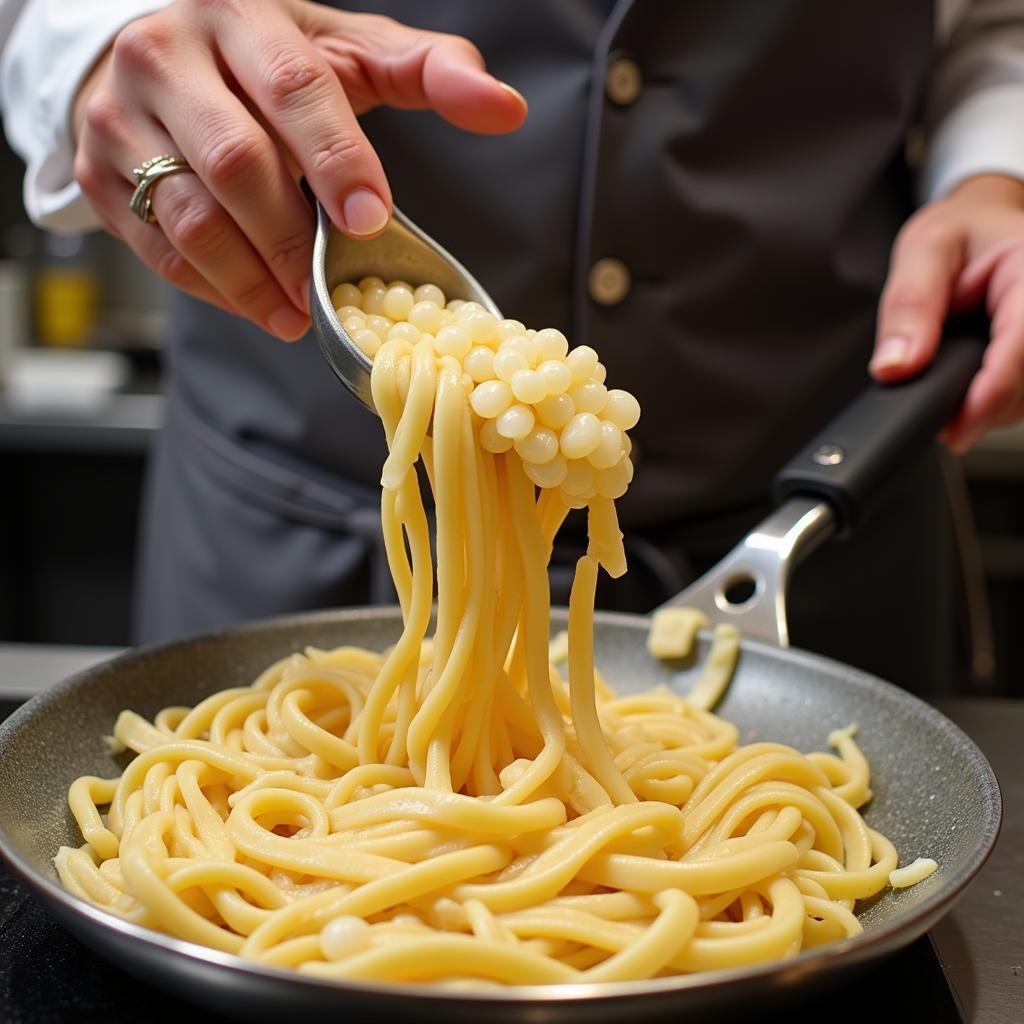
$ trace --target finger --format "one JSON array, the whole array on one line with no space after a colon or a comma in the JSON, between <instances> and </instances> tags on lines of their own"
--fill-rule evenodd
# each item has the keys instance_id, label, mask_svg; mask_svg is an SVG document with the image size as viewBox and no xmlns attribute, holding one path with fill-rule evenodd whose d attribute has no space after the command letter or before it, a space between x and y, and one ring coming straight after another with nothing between
<instances>
[{"instance_id":1,"label":"finger","mask_svg":"<svg viewBox=\"0 0 1024 1024\"><path fill-rule=\"evenodd\" d=\"M238 98L225 87L222 76L211 61L199 59L192 62L192 75L169 103L166 90L157 90L149 98L153 115L162 123L211 194L230 215L293 304L302 312L308 312L310 268L313 238L312 214L290 173L279 149Z\"/></svg>"},{"instance_id":2,"label":"finger","mask_svg":"<svg viewBox=\"0 0 1024 1024\"><path fill-rule=\"evenodd\" d=\"M112 168L106 173L94 173L83 168L76 173L83 190L108 233L124 241L139 259L159 276L177 288L229 312L237 312L167 240L158 226L141 222L129 209L129 202L133 189L129 184L118 177ZM84 166L80 160L75 167Z\"/></svg>"},{"instance_id":3,"label":"finger","mask_svg":"<svg viewBox=\"0 0 1024 1024\"><path fill-rule=\"evenodd\" d=\"M216 41L232 73L297 160L312 187L339 228L353 237L369 237L382 231L390 218L391 194L380 161L362 131L338 79L326 61L283 10L270 4L255 7L242 19L230 7L220 10Z\"/></svg>"},{"instance_id":4,"label":"finger","mask_svg":"<svg viewBox=\"0 0 1024 1024\"><path fill-rule=\"evenodd\" d=\"M296 340L305 334L309 326L308 317L294 306L259 255L227 212L210 193L202 181L194 173L179 173L159 179L151 192L153 208L159 224L171 245L242 314L282 340Z\"/></svg>"},{"instance_id":5,"label":"finger","mask_svg":"<svg viewBox=\"0 0 1024 1024\"><path fill-rule=\"evenodd\" d=\"M439 115L458 127L477 133L498 134L514 131L522 125L527 113L527 101L517 90L486 72L483 59L476 47L463 38L444 37L431 46L424 59L422 70L423 89L428 103Z\"/></svg>"},{"instance_id":6,"label":"finger","mask_svg":"<svg viewBox=\"0 0 1024 1024\"><path fill-rule=\"evenodd\" d=\"M467 39L451 35L421 32L392 23L390 32L379 39L373 52L363 52L359 59L370 86L369 90L359 90L357 81L345 90L355 110L360 113L378 104L404 109L433 109L443 118L460 128L477 133L496 134L511 132L520 127L527 113L527 102L518 91L488 73L480 51ZM349 59L352 55L340 48L326 53L345 84L347 66L340 58Z\"/></svg>"},{"instance_id":7,"label":"finger","mask_svg":"<svg viewBox=\"0 0 1024 1024\"><path fill-rule=\"evenodd\" d=\"M933 220L922 219L910 223L900 234L894 247L889 273L880 302L875 349L869 367L871 374L882 382L899 380L918 372L930 361L938 344L949 307L953 282L963 266L965 245L962 233Z\"/></svg>"},{"instance_id":8,"label":"finger","mask_svg":"<svg viewBox=\"0 0 1024 1024\"><path fill-rule=\"evenodd\" d=\"M293 305L267 267L229 215L193 173L183 172L156 180L150 191L154 211L167 241L227 304L282 339L295 340L308 330L308 317ZM128 224L129 208L112 209L123 189L100 185L108 178L118 178L133 189L132 168L140 165L144 157L179 152L175 142L143 111L129 87L131 76L126 74L120 96L108 91L95 96L86 113L86 125L76 166L81 181L85 174L107 208L107 219L123 232ZM174 265L173 258L164 253L161 257L175 275L189 277L188 271ZM140 246L143 239L136 230L132 236Z\"/></svg>"},{"instance_id":9,"label":"finger","mask_svg":"<svg viewBox=\"0 0 1024 1024\"><path fill-rule=\"evenodd\" d=\"M972 381L962 407L945 432L946 443L957 453L964 453L977 442L985 432L993 426L1011 422L1015 411L1020 407L1024 388L1024 279L1018 279L1015 284L1002 290L998 303L992 311L992 336L984 357L982 367Z\"/></svg>"}]
</instances>

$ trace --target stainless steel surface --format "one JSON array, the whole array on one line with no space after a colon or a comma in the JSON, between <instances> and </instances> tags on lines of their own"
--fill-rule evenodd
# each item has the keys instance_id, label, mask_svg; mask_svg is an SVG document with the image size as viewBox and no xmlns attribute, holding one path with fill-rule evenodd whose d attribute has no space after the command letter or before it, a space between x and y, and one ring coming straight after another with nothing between
<instances>
[{"instance_id":1,"label":"stainless steel surface","mask_svg":"<svg viewBox=\"0 0 1024 1024\"><path fill-rule=\"evenodd\" d=\"M0 394L0 451L48 452L53 450L93 453L141 454L147 451L164 418L164 397L156 394L118 394L112 395L100 408L79 414L44 411L30 414L16 408Z\"/></svg>"},{"instance_id":2,"label":"stainless steel surface","mask_svg":"<svg viewBox=\"0 0 1024 1024\"><path fill-rule=\"evenodd\" d=\"M354 343L339 321L331 301L331 292L338 283L356 282L365 276L375 275L386 281L401 279L415 286L426 283L438 284L447 297L476 301L496 316L502 316L495 303L475 278L449 253L396 208L388 226L382 234L370 240L354 240L338 232L321 204L317 203L317 228L314 244L311 283L311 315L313 330L324 356L342 382L367 408L373 408L370 386L371 361Z\"/></svg>"},{"instance_id":3,"label":"stainless steel surface","mask_svg":"<svg viewBox=\"0 0 1024 1024\"><path fill-rule=\"evenodd\" d=\"M1002 790L1004 814L1000 838L992 854L953 911L938 923L931 933L932 943L969 1024L1019 1024L1024 1018L1024 759L1021 755L1021 739L1024 734L1024 700L946 698L937 706L977 743L995 771Z\"/></svg>"},{"instance_id":4,"label":"stainless steel surface","mask_svg":"<svg viewBox=\"0 0 1024 1024\"><path fill-rule=\"evenodd\" d=\"M27 700L73 674L123 653L123 648L64 645L43 647L30 644L0 644L0 700L13 701Z\"/></svg>"},{"instance_id":5,"label":"stainless steel surface","mask_svg":"<svg viewBox=\"0 0 1024 1024\"><path fill-rule=\"evenodd\" d=\"M466 1021L636 1020L670 1013L675 1016L715 1011L808 989L908 943L934 924L984 861L998 832L1000 804L994 776L975 746L945 718L914 697L856 670L807 654L745 641L739 670L719 711L737 724L743 742L773 738L806 750L823 749L829 730L857 721L860 741L872 764L874 800L866 815L870 824L889 835L907 860L926 854L940 861L941 871L916 887L878 897L863 908L864 935L777 964L639 983L469 994L400 986L327 984L264 968L132 926L73 899L56 884L51 859L59 844L80 842L65 806L66 785L79 773L110 775L121 770L101 742L119 710L127 705L148 716L167 703L192 703L214 689L248 683L269 661L307 644L357 643L380 650L398 637L398 610L357 610L280 619L131 654L91 669L43 694L0 727L0 846L12 865L74 933L125 968L152 983L250 1019L276 1019L299 1012L310 1019L335 1019L342 999L345 1012ZM665 665L645 655L647 618L602 613L596 633L597 662L621 692L664 683L686 689L699 669ZM710 637L701 636L699 656L706 653Z\"/></svg>"},{"instance_id":6,"label":"stainless steel surface","mask_svg":"<svg viewBox=\"0 0 1024 1024\"><path fill-rule=\"evenodd\" d=\"M743 631L744 636L787 648L789 643L785 601L790 576L795 565L832 535L836 527L831 506L818 499L794 497L784 503L757 526L714 567L661 607L695 607L704 612L712 622L732 622ZM745 599L737 600L731 590L743 586L752 591Z\"/></svg>"}]
</instances>

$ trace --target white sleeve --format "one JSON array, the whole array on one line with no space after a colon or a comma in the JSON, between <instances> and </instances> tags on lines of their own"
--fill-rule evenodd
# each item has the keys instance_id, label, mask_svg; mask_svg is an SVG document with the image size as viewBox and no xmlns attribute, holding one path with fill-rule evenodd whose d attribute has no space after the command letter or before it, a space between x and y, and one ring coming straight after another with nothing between
<instances>
[{"instance_id":1,"label":"white sleeve","mask_svg":"<svg viewBox=\"0 0 1024 1024\"><path fill-rule=\"evenodd\" d=\"M34 223L53 230L72 232L95 228L99 222L73 178L72 105L80 83L120 29L132 20L167 6L168 0L0 0L0 106L9 143L27 164L24 186L24 205Z\"/></svg>"},{"instance_id":2,"label":"white sleeve","mask_svg":"<svg viewBox=\"0 0 1024 1024\"><path fill-rule=\"evenodd\" d=\"M940 198L965 179L981 173L1000 173L1024 180L1024 0L971 0L955 4L946 5L958 8L954 24L939 25L949 33L937 50L925 107L926 148L920 183L921 198L928 200Z\"/></svg>"}]
</instances>

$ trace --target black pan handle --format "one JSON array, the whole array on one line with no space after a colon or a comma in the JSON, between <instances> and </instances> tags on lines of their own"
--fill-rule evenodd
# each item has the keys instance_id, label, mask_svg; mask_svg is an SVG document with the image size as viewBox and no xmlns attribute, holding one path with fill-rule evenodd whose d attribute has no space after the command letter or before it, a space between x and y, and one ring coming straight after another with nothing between
<instances>
[{"instance_id":1,"label":"black pan handle","mask_svg":"<svg viewBox=\"0 0 1024 1024\"><path fill-rule=\"evenodd\" d=\"M950 321L935 359L921 374L905 382L887 385L870 384L777 474L773 488L777 501L796 495L827 499L836 514L841 535L856 528L890 481L898 479L955 413L962 402L969 384L981 364L989 325L980 317Z\"/></svg>"}]
</instances>

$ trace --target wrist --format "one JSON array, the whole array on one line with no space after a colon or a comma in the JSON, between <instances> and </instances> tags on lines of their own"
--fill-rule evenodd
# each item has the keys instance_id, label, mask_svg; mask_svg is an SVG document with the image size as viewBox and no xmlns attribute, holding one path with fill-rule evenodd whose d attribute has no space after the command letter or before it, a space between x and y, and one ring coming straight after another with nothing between
<instances>
[{"instance_id":1,"label":"wrist","mask_svg":"<svg viewBox=\"0 0 1024 1024\"><path fill-rule=\"evenodd\" d=\"M1003 174L987 173L973 176L959 183L949 194L948 199L992 202L1024 209L1024 180Z\"/></svg>"}]
</instances>

